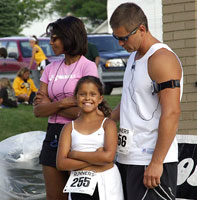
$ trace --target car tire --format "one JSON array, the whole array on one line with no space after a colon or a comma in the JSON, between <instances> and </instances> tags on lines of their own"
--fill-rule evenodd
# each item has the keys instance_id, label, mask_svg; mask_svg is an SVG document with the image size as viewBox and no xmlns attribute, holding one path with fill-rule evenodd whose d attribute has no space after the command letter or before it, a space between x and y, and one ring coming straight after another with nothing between
<instances>
[{"instance_id":1,"label":"car tire","mask_svg":"<svg viewBox=\"0 0 197 200\"><path fill-rule=\"evenodd\" d=\"M106 95L110 95L113 89L113 88L110 83L104 83L104 94Z\"/></svg>"}]
</instances>

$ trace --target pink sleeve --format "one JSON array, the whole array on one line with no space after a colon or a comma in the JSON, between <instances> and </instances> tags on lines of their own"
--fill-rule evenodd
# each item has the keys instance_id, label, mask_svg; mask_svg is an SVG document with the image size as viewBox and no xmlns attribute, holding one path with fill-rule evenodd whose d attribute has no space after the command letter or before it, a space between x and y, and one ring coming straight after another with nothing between
<instances>
[{"instance_id":1,"label":"pink sleeve","mask_svg":"<svg viewBox=\"0 0 197 200\"><path fill-rule=\"evenodd\" d=\"M98 70L96 64L93 62L88 60L87 63L86 63L84 68L83 69L83 76L91 75L92 76L98 77Z\"/></svg>"},{"instance_id":2,"label":"pink sleeve","mask_svg":"<svg viewBox=\"0 0 197 200\"><path fill-rule=\"evenodd\" d=\"M48 84L49 80L49 74L51 67L52 63L48 65L47 65L44 70L40 79L40 81L44 82L44 83Z\"/></svg>"}]
</instances>

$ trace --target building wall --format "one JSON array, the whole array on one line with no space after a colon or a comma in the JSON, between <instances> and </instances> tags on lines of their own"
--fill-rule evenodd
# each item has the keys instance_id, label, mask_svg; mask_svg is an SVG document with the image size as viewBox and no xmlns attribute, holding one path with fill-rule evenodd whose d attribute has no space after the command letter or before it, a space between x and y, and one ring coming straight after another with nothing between
<instances>
[{"instance_id":1,"label":"building wall","mask_svg":"<svg viewBox=\"0 0 197 200\"><path fill-rule=\"evenodd\" d=\"M184 89L181 106L181 114L179 126L178 134L193 134L197 135L197 87L195 83L197 82L197 0L162 0L163 24L163 39L164 43L166 43L174 50L181 60L183 66L184 76Z\"/></svg>"}]
</instances>

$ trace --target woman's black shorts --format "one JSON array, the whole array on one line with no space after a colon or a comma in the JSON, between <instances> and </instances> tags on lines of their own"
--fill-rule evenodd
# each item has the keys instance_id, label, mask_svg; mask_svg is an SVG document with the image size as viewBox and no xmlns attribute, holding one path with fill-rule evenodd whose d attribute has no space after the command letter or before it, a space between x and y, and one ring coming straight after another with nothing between
<instances>
[{"instance_id":1,"label":"woman's black shorts","mask_svg":"<svg viewBox=\"0 0 197 200\"><path fill-rule=\"evenodd\" d=\"M65 124L54 124L48 123L47 131L45 139L43 142L43 144L41 152L39 158L39 163L43 165L54 167L56 167L56 158L58 142L60 134L61 131L64 125Z\"/></svg>"}]
</instances>

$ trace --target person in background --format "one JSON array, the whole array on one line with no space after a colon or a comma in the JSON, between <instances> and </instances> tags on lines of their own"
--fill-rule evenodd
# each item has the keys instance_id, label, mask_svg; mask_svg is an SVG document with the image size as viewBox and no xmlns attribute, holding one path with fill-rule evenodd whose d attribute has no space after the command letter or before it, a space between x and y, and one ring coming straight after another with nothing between
<instances>
[{"instance_id":1,"label":"person in background","mask_svg":"<svg viewBox=\"0 0 197 200\"><path fill-rule=\"evenodd\" d=\"M1 98L0 103L1 107L7 107L12 108L10 107L15 107L19 106L17 104L17 99L15 95L15 93L12 87L12 85L9 79L7 78L1 78L0 81L0 100Z\"/></svg>"},{"instance_id":2,"label":"person in background","mask_svg":"<svg viewBox=\"0 0 197 200\"><path fill-rule=\"evenodd\" d=\"M88 59L96 63L97 66L97 68L100 61L100 58L97 47L92 43L88 42L88 50L86 55L85 55L87 59Z\"/></svg>"},{"instance_id":3,"label":"person in background","mask_svg":"<svg viewBox=\"0 0 197 200\"><path fill-rule=\"evenodd\" d=\"M35 83L37 87L39 87L40 79L40 75L42 74L44 67L50 63L41 47L39 46L37 37L34 34L29 40L30 45L32 49L32 55L29 66L29 69L31 69L34 62L35 60L36 64L36 70L33 70L33 74Z\"/></svg>"},{"instance_id":4,"label":"person in background","mask_svg":"<svg viewBox=\"0 0 197 200\"><path fill-rule=\"evenodd\" d=\"M17 96L18 102L19 102L27 104L32 104L36 93L38 90L35 85L33 80L30 77L30 70L28 68L24 67L25 68L21 68L17 73L17 77L14 79L13 84L13 88L15 92L16 98Z\"/></svg>"},{"instance_id":5,"label":"person in background","mask_svg":"<svg viewBox=\"0 0 197 200\"><path fill-rule=\"evenodd\" d=\"M2 47L0 49L0 57L5 58L7 58L7 52L6 48Z\"/></svg>"},{"instance_id":6,"label":"person in background","mask_svg":"<svg viewBox=\"0 0 197 200\"><path fill-rule=\"evenodd\" d=\"M98 71L95 63L84 57L87 51L87 34L83 22L79 19L72 16L67 17L58 19L57 21L50 23L47 27L47 32L50 36L50 43L55 54L58 55L64 54L65 58L53 62L46 66L40 80L41 82L39 90L35 98L34 105L34 113L36 117L48 117L48 124L46 136L44 141L39 159L42 165L46 191L46 200L67 200L67 195L62 192L68 178L68 172L56 170L56 158L59 136L63 126L77 117L80 110L77 106L75 97L73 96L75 87L80 78L87 75L98 76Z\"/></svg>"},{"instance_id":7,"label":"person in background","mask_svg":"<svg viewBox=\"0 0 197 200\"><path fill-rule=\"evenodd\" d=\"M61 132L57 156L57 166L59 170L67 170L76 172L85 171L96 173L96 182L93 188L92 194L88 194L88 186L85 194L80 192L80 188L77 183L75 187L75 192L70 191L72 200L89 200L93 199L102 200L102 199L109 200L123 200L123 192L121 178L117 167L113 162L115 157L118 139L117 136L117 130L116 123L107 117L110 115L110 109L103 98L103 86L99 78L92 76L84 76L78 82L74 94L77 100L77 104L81 110L80 116L75 120L65 125ZM76 179L72 174L69 179L73 185L73 177ZM98 108L102 112L102 116L98 112ZM87 177L91 182L92 176Z\"/></svg>"},{"instance_id":8,"label":"person in background","mask_svg":"<svg viewBox=\"0 0 197 200\"><path fill-rule=\"evenodd\" d=\"M120 104L113 111L111 117L116 121L120 119L120 126L117 162L122 177L125 200L135 200L139 199L143 200L150 199L160 200L167 199L175 200L176 196L177 175L178 153L178 147L176 137L180 113L180 101L183 89L183 73L181 63L176 54L166 45L157 40L150 32L148 26L147 18L142 9L137 5L133 3L123 3L115 9L110 20L114 38L118 40L120 45L125 48L128 52L133 52L129 58L124 76L122 95Z\"/></svg>"}]
</instances>

